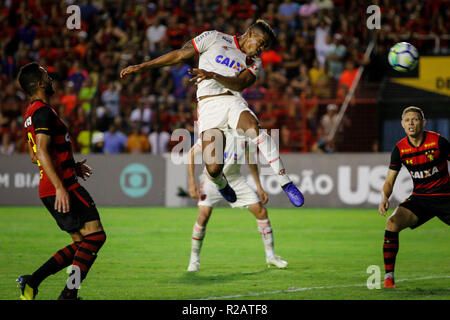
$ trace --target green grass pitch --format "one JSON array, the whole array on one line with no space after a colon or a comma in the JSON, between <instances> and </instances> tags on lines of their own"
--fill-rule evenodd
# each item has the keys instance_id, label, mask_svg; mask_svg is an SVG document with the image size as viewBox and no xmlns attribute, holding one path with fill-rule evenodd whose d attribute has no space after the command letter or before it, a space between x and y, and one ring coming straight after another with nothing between
<instances>
[{"instance_id":1,"label":"green grass pitch","mask_svg":"<svg viewBox=\"0 0 450 320\"><path fill-rule=\"evenodd\" d=\"M157 300L206 299L237 300L365 299L448 299L450 295L450 234L446 225L436 218L415 230L405 229L400 235L400 247L396 267L397 290L367 289L367 268L372 265L380 266L381 278L384 274L382 251L385 220L375 209L286 209L268 208L274 232L276 252L290 264L285 270L266 267L262 239L258 233L255 219L248 211L223 208L216 209L211 217L201 255L201 270L197 273L186 272L189 259L192 227L197 216L197 208L119 208L105 207L99 209L108 238L87 278L82 285L79 295L85 299L118 300ZM31 273L59 249L70 243L70 237L59 229L50 214L42 207L0 207L0 300L18 299L19 293L15 280L18 275ZM40 287L37 299L56 299L63 287L68 276L64 270L45 280Z\"/></svg>"}]
</instances>

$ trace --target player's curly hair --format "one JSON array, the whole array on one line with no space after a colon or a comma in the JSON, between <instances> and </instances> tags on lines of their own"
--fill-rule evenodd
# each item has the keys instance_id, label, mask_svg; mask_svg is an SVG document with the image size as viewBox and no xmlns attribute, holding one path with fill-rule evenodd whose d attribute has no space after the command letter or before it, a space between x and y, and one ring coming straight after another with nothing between
<instances>
[{"instance_id":1,"label":"player's curly hair","mask_svg":"<svg viewBox=\"0 0 450 320\"><path fill-rule=\"evenodd\" d=\"M277 36L275 32L271 26L268 22L262 19L257 19L255 23L251 25L250 24L249 30L256 28L267 35L269 39L269 47L270 47L276 44L277 40Z\"/></svg>"}]
</instances>

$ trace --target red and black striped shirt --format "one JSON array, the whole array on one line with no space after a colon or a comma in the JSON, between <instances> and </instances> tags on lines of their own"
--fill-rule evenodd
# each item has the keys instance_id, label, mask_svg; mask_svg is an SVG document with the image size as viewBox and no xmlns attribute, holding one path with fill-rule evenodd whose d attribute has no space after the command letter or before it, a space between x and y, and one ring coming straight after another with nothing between
<instances>
[{"instance_id":1,"label":"red and black striped shirt","mask_svg":"<svg viewBox=\"0 0 450 320\"><path fill-rule=\"evenodd\" d=\"M392 151L389 169L397 171L401 169L402 164L407 168L413 180L414 189L412 195L450 195L450 180L448 168L449 152L450 147L448 141L437 133L430 131L424 131L424 140L420 146L416 147L410 143L408 136L398 142Z\"/></svg>"},{"instance_id":2,"label":"red and black striped shirt","mask_svg":"<svg viewBox=\"0 0 450 320\"><path fill-rule=\"evenodd\" d=\"M67 190L71 190L80 186L78 182L75 170L75 164L70 136L67 128L54 109L40 100L33 100L27 109L24 118L24 124L25 136L29 143L34 153L36 153L36 134L46 134L51 136L51 143L49 147L49 153L58 176L61 180ZM39 194L41 198L54 195L56 192L55 188L46 174L39 162L40 175Z\"/></svg>"}]
</instances>

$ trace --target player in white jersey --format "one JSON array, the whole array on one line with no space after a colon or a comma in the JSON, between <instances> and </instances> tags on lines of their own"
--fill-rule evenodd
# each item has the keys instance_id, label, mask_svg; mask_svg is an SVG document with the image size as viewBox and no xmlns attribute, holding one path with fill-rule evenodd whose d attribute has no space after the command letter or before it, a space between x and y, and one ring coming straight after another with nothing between
<instances>
[{"instance_id":1,"label":"player in white jersey","mask_svg":"<svg viewBox=\"0 0 450 320\"><path fill-rule=\"evenodd\" d=\"M224 132L226 139L226 144L224 154L224 165L223 172L229 183L236 193L238 199L233 203L229 203L232 208L243 207L247 207L254 215L257 220L258 230L262 237L266 258L266 262L269 266L273 265L279 268L286 268L288 263L275 254L274 249L273 231L268 217L267 210L264 205L268 200L267 195L263 189L260 182L257 165L250 163L248 149L247 139L243 136L237 134L235 130L227 130ZM205 167L200 178L200 187L198 187L195 178L195 155L202 151L200 138L188 154L188 159L189 192L192 198L198 199L199 214L193 228L191 244L191 255L187 271L198 271L200 266L200 252L206 232L206 227L214 207L222 198L215 185L210 179L206 178L207 171ZM257 187L257 193L254 192L248 184L246 178L241 175L241 164L247 163L254 180Z\"/></svg>"},{"instance_id":2,"label":"player in white jersey","mask_svg":"<svg viewBox=\"0 0 450 320\"><path fill-rule=\"evenodd\" d=\"M269 163L273 170L277 174L280 185L295 206L302 206L304 202L303 196L287 175L276 145L272 139L264 130L260 130L257 117L248 107L247 102L242 98L241 91L253 84L261 68L261 61L257 56L260 52L269 48L276 40L276 35L268 23L263 20L257 20L242 36L238 37L229 35L216 31L206 31L185 44L181 49L175 50L149 61L123 69L120 74L122 78L129 74L179 63L199 54L199 68L191 71L194 76L191 80L196 82L198 86L197 94L198 104L198 122L202 141L203 155L206 165L208 178L215 184L224 198L231 202L236 201L236 194L229 185L223 173L223 148L218 147L224 140L223 131L229 128L237 129L249 137ZM212 142L214 146L211 153L205 152Z\"/></svg>"}]
</instances>

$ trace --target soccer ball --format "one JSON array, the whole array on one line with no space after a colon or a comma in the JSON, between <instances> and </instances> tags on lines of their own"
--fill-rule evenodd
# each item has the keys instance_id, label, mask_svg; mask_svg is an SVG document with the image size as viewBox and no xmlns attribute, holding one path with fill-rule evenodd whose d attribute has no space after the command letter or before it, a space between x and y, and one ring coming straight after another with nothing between
<instances>
[{"instance_id":1,"label":"soccer ball","mask_svg":"<svg viewBox=\"0 0 450 320\"><path fill-rule=\"evenodd\" d=\"M395 44L390 50L388 56L388 60L390 65L397 71L402 72L406 72L411 71L415 69L418 63L419 55L418 50L414 46L409 43L405 42L401 42Z\"/></svg>"}]
</instances>

